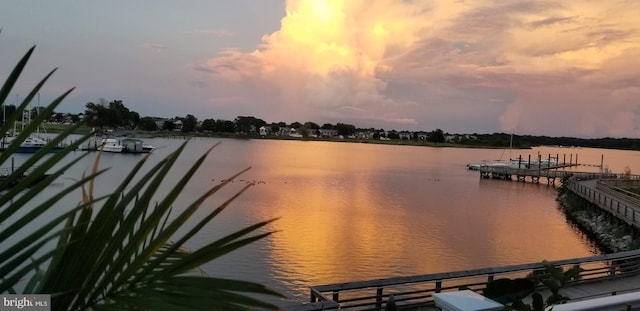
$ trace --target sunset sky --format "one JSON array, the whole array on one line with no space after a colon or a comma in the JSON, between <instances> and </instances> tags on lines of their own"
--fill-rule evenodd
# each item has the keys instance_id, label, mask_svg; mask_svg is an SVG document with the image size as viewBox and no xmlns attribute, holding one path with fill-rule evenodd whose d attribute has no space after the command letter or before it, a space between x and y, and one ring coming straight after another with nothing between
<instances>
[{"instance_id":1,"label":"sunset sky","mask_svg":"<svg viewBox=\"0 0 640 311\"><path fill-rule=\"evenodd\" d=\"M451 133L481 133L504 132L519 134L590 137L640 137L640 0L509 1L381 0L312 0L70 1L17 0L0 2L0 73L3 78L32 44L38 46L15 93L24 94L53 67L60 67L41 95L43 104L74 85L76 89L58 111L83 112L86 102L118 99L142 116L175 117L193 113L199 120L210 118L231 120L240 115L252 115L268 122L350 123L360 127L405 130L432 130L438 128ZM15 104L15 94L9 99Z\"/></svg>"}]
</instances>

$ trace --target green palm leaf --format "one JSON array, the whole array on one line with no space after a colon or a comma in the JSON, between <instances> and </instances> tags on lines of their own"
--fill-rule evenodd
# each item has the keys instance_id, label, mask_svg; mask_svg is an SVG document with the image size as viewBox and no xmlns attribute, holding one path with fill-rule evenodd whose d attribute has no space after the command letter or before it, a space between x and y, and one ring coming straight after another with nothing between
<instances>
[{"instance_id":1,"label":"green palm leaf","mask_svg":"<svg viewBox=\"0 0 640 311\"><path fill-rule=\"evenodd\" d=\"M181 145L176 151L149 168L144 167L149 155L143 158L120 184L103 197L93 198L94 179L106 170L98 170L99 152L92 172L69 184L52 196L37 204L33 201L35 197L87 154L66 160L91 135L85 135L55 155L47 156L48 152L67 138L80 124L68 129L27 160L10 175L0 181L0 223L6 223L0 231L0 243L10 241L0 252L0 292L9 293L23 281L20 293L51 293L53 310L200 310L204 309L243 310L250 308L278 309L274 305L262 301L258 295L281 296L275 292L255 283L192 275L199 266L271 234L263 230L273 219L248 226L190 252L183 246L226 208L250 186L244 187L201 220L191 224L191 217L213 195L246 170L232 176L227 182L214 186L173 216L174 204L189 181L202 165L214 146L195 162L181 177L169 193L158 194L159 187L166 182L170 172L189 141ZM0 155L0 163L6 162L19 146L73 89L57 98L40 113ZM4 103L33 52L32 47L15 67L0 90L0 100ZM2 128L3 134L7 133L13 124L52 74L55 69L35 86ZM56 204L64 198L82 192L81 204L59 210ZM54 207L59 211L55 217L47 216ZM52 172L61 160L66 164ZM175 234L182 231L187 231L181 237ZM30 225L28 234L22 229Z\"/></svg>"}]
</instances>

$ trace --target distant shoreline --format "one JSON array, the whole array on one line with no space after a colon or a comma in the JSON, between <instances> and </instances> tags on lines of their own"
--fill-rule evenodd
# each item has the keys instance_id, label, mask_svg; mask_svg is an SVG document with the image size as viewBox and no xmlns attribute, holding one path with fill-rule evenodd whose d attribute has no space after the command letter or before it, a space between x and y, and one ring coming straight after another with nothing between
<instances>
[{"instance_id":1,"label":"distant shoreline","mask_svg":"<svg viewBox=\"0 0 640 311\"><path fill-rule=\"evenodd\" d=\"M437 143L424 140L406 140L392 139L388 140L343 138L297 137L269 135L265 136L230 133L196 132L187 133L168 131L119 130L111 134L115 136L146 138L157 137L202 137L244 139L259 139L282 140L339 142L354 143L364 143L386 145L397 145L431 147L460 148L495 149L529 149L540 146L557 146L595 148L640 151L640 139L622 138L598 138L588 139L565 137L557 137L522 135L514 135L502 133L463 135L477 137L477 139L467 139L461 142L449 142ZM60 133L71 125L57 124L46 124L46 130L50 133ZM75 134L88 134L92 129L83 125ZM513 143L509 142L512 135Z\"/></svg>"}]
</instances>

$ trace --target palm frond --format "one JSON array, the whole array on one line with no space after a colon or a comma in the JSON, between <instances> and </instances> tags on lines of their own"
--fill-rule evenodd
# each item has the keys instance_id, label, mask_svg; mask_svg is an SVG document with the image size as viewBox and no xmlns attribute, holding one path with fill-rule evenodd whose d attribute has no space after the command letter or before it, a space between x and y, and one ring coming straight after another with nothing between
<instances>
[{"instance_id":1,"label":"palm frond","mask_svg":"<svg viewBox=\"0 0 640 311\"><path fill-rule=\"evenodd\" d=\"M192 224L191 218L206 200L247 170L240 171L225 182L211 188L192 203L183 208L173 208L177 200L217 143L191 165L168 193L159 193L159 189L167 180L172 169L189 142L184 143L168 156L149 168L143 167L151 155L146 155L111 192L101 197L94 198L94 183L96 178L107 170L99 168L101 153L97 155L92 171L39 203L32 200L66 171L88 154L73 158L70 154L91 136L86 134L53 156L46 155L78 128L79 124L65 131L32 156L0 182L0 223L11 222L0 230L0 243L6 246L0 252L0 292L12 293L21 280L23 293L50 293L54 310L200 310L204 309L243 310L250 308L278 309L275 305L261 301L259 295L282 297L277 293L256 283L191 275L199 266L244 246L269 236L272 232L261 231L273 220L264 221L241 229L191 252L183 246L251 186L244 187L202 219ZM0 165L8 160L18 147L61 102L74 89L70 89L51 102L15 139L0 155ZM35 86L2 127L3 134L7 133L53 73L55 68ZM0 102L5 102L33 52L32 47L18 63L0 89ZM47 215L68 196L79 192L81 196L80 203L73 207L64 207L52 216ZM174 236L181 231L187 231L181 237ZM26 234L23 228L33 226ZM66 163L51 173L61 162ZM185 226L193 226L187 230L183 230ZM178 211L174 217L171 211Z\"/></svg>"}]
</instances>

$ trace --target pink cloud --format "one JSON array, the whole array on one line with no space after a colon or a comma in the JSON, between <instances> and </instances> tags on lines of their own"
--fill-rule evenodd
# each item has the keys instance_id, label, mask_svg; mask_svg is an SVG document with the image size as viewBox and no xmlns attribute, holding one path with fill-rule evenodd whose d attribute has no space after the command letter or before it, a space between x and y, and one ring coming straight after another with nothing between
<instances>
[{"instance_id":1,"label":"pink cloud","mask_svg":"<svg viewBox=\"0 0 640 311\"><path fill-rule=\"evenodd\" d=\"M206 76L243 85L244 95L258 99L263 105L258 109L265 114L310 120L332 119L419 129L444 128L453 131L479 125L489 129L536 134L590 136L638 136L638 99L640 23L636 17L640 5L633 2L558 1L502 3L486 0L472 2L376 0L372 1L288 0L280 30L265 35L255 51L249 52L229 49L191 68Z\"/></svg>"}]
</instances>

